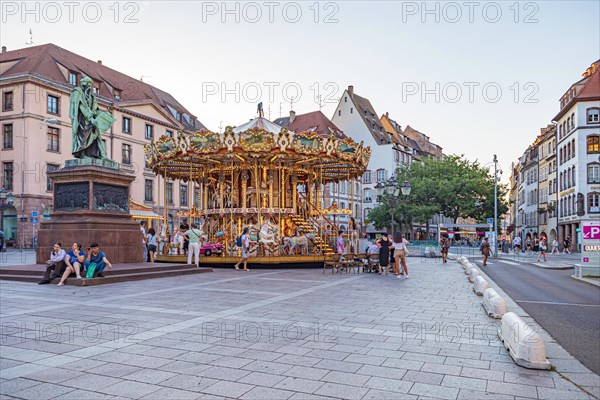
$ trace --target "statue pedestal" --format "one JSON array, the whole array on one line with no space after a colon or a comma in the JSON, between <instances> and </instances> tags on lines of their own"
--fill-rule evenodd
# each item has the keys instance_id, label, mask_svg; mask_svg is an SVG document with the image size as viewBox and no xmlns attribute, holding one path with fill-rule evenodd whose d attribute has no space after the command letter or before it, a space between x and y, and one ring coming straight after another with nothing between
<instances>
[{"instance_id":1,"label":"statue pedestal","mask_svg":"<svg viewBox=\"0 0 600 400\"><path fill-rule=\"evenodd\" d=\"M129 186L135 179L134 175L120 170L119 165L101 166L85 160L69 160L64 168L48 173L54 184L54 205L50 220L42 221L38 232L37 263L43 263L48 259L54 243L60 242L67 253L74 242L82 244L82 250L86 250L92 242L97 242L111 263L143 262L143 253L139 225L131 219L129 211Z\"/></svg>"}]
</instances>

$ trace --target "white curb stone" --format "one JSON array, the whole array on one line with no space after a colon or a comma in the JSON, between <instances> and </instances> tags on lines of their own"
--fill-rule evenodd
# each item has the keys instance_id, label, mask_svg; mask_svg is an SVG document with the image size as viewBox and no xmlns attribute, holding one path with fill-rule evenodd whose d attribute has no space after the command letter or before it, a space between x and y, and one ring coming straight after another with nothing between
<instances>
[{"instance_id":1,"label":"white curb stone","mask_svg":"<svg viewBox=\"0 0 600 400\"><path fill-rule=\"evenodd\" d=\"M546 358L545 347L544 343L540 335L519 316L512 312L508 312L502 316L501 325L498 331L498 335L501 340L516 364L526 368L547 370L551 368L551 365Z\"/></svg>"},{"instance_id":2,"label":"white curb stone","mask_svg":"<svg viewBox=\"0 0 600 400\"><path fill-rule=\"evenodd\" d=\"M489 316L496 319L502 318L505 313L508 312L506 302L493 288L487 288L483 293L483 301L482 305L486 311Z\"/></svg>"},{"instance_id":3,"label":"white curb stone","mask_svg":"<svg viewBox=\"0 0 600 400\"><path fill-rule=\"evenodd\" d=\"M473 281L474 284L473 289L475 293L479 296L482 296L486 289L489 289L489 284L482 276L476 275Z\"/></svg>"},{"instance_id":4,"label":"white curb stone","mask_svg":"<svg viewBox=\"0 0 600 400\"><path fill-rule=\"evenodd\" d=\"M480 272L475 268L472 268L470 271L469 276L469 280L470 282L474 282L474 279L478 276L480 276Z\"/></svg>"}]
</instances>

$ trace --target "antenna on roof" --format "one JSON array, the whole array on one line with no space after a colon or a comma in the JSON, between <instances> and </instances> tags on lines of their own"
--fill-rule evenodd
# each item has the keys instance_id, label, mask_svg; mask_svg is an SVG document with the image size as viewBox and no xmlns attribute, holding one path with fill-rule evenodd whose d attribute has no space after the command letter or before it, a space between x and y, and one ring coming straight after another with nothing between
<instances>
[{"instance_id":1,"label":"antenna on roof","mask_svg":"<svg viewBox=\"0 0 600 400\"><path fill-rule=\"evenodd\" d=\"M268 108L268 119L271 120L271 108L269 103Z\"/></svg>"},{"instance_id":2,"label":"antenna on roof","mask_svg":"<svg viewBox=\"0 0 600 400\"><path fill-rule=\"evenodd\" d=\"M223 121L220 121L219 129L219 133L222 133L223 123Z\"/></svg>"},{"instance_id":3,"label":"antenna on roof","mask_svg":"<svg viewBox=\"0 0 600 400\"><path fill-rule=\"evenodd\" d=\"M141 76L140 79L140 81L144 82L144 78L153 77L151 76Z\"/></svg>"},{"instance_id":4,"label":"antenna on roof","mask_svg":"<svg viewBox=\"0 0 600 400\"><path fill-rule=\"evenodd\" d=\"M280 101L279 114L279 118L283 117L282 116L282 104Z\"/></svg>"},{"instance_id":5,"label":"antenna on roof","mask_svg":"<svg viewBox=\"0 0 600 400\"><path fill-rule=\"evenodd\" d=\"M28 46L32 46L36 44L35 43L33 40L33 35L31 27L29 30L30 39L29 42L24 43Z\"/></svg>"},{"instance_id":6,"label":"antenna on roof","mask_svg":"<svg viewBox=\"0 0 600 400\"><path fill-rule=\"evenodd\" d=\"M322 102L322 98L321 95L318 95L317 98L318 102L319 110L321 110L323 106Z\"/></svg>"},{"instance_id":7,"label":"antenna on roof","mask_svg":"<svg viewBox=\"0 0 600 400\"><path fill-rule=\"evenodd\" d=\"M290 104L290 111L293 111L293 104L295 101L295 97L292 97L289 102Z\"/></svg>"}]
</instances>

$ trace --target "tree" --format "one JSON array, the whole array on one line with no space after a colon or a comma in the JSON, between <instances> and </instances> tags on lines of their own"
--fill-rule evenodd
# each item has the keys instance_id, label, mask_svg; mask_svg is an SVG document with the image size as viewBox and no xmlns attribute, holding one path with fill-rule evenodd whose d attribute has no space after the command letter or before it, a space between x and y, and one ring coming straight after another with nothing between
<instances>
[{"instance_id":1,"label":"tree","mask_svg":"<svg viewBox=\"0 0 600 400\"><path fill-rule=\"evenodd\" d=\"M489 169L482 166L476 161L472 163L461 155L449 155L440 160L430 157L402 166L397 172L399 186L406 180L411 184L411 194L405 198L400 193L398 201L393 213L396 221L403 219L405 223L412 220L422 223L427 223L436 214L442 214L453 219L456 224L459 217L472 218L482 222L494 214L494 178ZM383 204L374 207L368 217L378 229L390 225L390 203L384 195ZM503 185L498 185L498 213L499 217L507 211L508 207L505 202L507 188Z\"/></svg>"}]
</instances>

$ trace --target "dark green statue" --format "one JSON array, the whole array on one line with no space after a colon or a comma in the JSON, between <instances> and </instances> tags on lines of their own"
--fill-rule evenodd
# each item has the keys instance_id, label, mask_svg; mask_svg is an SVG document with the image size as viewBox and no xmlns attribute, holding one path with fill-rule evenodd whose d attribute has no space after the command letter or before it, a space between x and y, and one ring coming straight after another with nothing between
<instances>
[{"instance_id":1,"label":"dark green statue","mask_svg":"<svg viewBox=\"0 0 600 400\"><path fill-rule=\"evenodd\" d=\"M90 158L108 160L103 140L101 135L108 130L116 120L108 113L100 110L98 106L96 96L92 90L92 79L88 77L81 78L81 87L75 87L71 93L70 102L70 110L69 114L72 122L72 130L73 140L72 153L75 158Z\"/></svg>"}]
</instances>

